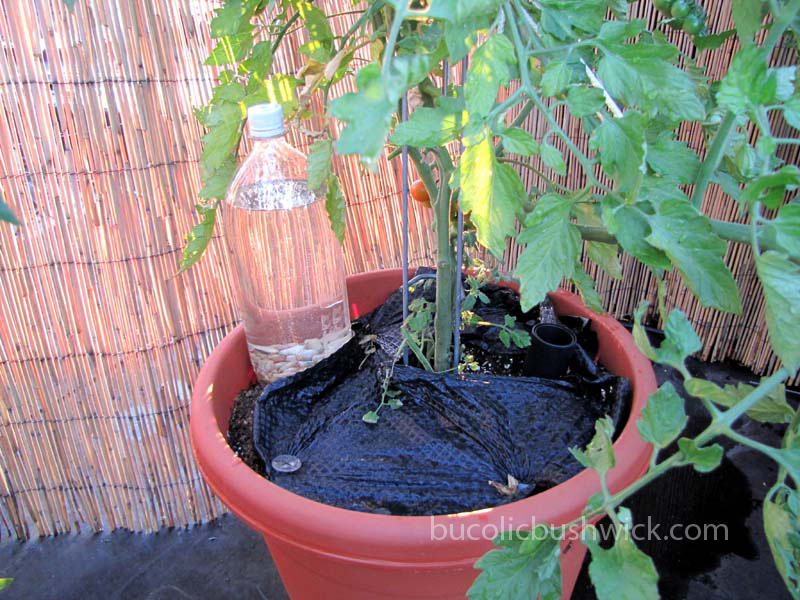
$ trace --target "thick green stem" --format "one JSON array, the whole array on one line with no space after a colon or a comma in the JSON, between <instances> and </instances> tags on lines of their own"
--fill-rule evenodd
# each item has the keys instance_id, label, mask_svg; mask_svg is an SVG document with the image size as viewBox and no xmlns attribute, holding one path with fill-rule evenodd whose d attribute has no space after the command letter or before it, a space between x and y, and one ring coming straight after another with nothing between
<instances>
[{"instance_id":1,"label":"thick green stem","mask_svg":"<svg viewBox=\"0 0 800 600\"><path fill-rule=\"evenodd\" d=\"M449 180L450 170L445 165L450 163L449 156L443 157L447 150L436 154L440 180L438 193L433 207L436 227L438 256L436 278L436 311L434 321L434 370L440 372L448 370L452 363L454 320L454 299L455 267L450 238L450 195Z\"/></svg>"},{"instance_id":2,"label":"thick green stem","mask_svg":"<svg viewBox=\"0 0 800 600\"><path fill-rule=\"evenodd\" d=\"M697 174L691 199L692 204L699 210L700 210L705 192L712 177L719 165L723 157L731 137L735 131L736 115L729 111L727 111L720 124L708 153Z\"/></svg>"}]
</instances>

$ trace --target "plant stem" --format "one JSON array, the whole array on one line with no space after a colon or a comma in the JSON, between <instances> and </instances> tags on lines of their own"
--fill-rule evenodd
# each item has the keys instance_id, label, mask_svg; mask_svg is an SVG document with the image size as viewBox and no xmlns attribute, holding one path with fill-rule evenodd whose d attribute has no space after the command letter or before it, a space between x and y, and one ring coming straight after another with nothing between
<instances>
[{"instance_id":1,"label":"plant stem","mask_svg":"<svg viewBox=\"0 0 800 600\"><path fill-rule=\"evenodd\" d=\"M610 188L601 182L595 177L591 162L575 144L554 118L547 107L537 94L531 82L527 64L526 52L522 44L518 28L510 6L506 5L505 9L508 23L510 26L519 64L524 89L526 93L548 122L553 130L562 140L580 163L588 178L598 187L608 193L613 192Z\"/></svg>"},{"instance_id":2,"label":"plant stem","mask_svg":"<svg viewBox=\"0 0 800 600\"><path fill-rule=\"evenodd\" d=\"M694 188L691 198L692 204L700 211L702 202L706 190L713 174L719 165L722 159L731 137L735 131L736 115L728 110L722 120L716 133L708 153L699 170L695 179Z\"/></svg>"},{"instance_id":3,"label":"plant stem","mask_svg":"<svg viewBox=\"0 0 800 600\"><path fill-rule=\"evenodd\" d=\"M453 322L454 316L454 276L461 276L454 273L455 268L450 240L450 199L449 178L452 168L448 169L445 165L450 163L449 155L444 157L447 152L446 148L438 148L436 158L439 171L439 187L434 206L434 212L438 251L436 281L436 310L434 320L434 369L439 372L449 369L452 361Z\"/></svg>"},{"instance_id":4,"label":"plant stem","mask_svg":"<svg viewBox=\"0 0 800 600\"><path fill-rule=\"evenodd\" d=\"M276 52L281 42L289 29L292 25L300 16L300 12L295 12L286 22L282 27L275 39L271 47L272 55Z\"/></svg>"}]
</instances>

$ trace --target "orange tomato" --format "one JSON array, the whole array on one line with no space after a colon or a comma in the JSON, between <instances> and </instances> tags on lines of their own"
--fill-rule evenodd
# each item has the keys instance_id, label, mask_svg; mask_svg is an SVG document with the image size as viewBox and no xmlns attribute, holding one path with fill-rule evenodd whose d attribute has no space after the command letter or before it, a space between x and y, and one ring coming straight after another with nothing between
<instances>
[{"instance_id":1,"label":"orange tomato","mask_svg":"<svg viewBox=\"0 0 800 600\"><path fill-rule=\"evenodd\" d=\"M428 207L431 206L430 198L424 183L421 179L413 181L410 190L411 197L416 201Z\"/></svg>"}]
</instances>

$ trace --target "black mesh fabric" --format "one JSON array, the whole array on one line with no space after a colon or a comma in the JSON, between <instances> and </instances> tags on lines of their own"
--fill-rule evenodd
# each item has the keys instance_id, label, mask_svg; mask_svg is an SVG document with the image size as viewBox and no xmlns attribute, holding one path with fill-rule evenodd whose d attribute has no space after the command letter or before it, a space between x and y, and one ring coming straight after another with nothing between
<instances>
[{"instance_id":1,"label":"black mesh fabric","mask_svg":"<svg viewBox=\"0 0 800 600\"><path fill-rule=\"evenodd\" d=\"M598 345L586 319L560 318L575 331L581 345L566 376L560 380L481 373L472 374L432 373L413 366L395 365L391 388L399 391L403 406L396 410L383 407L378 424L367 424L360 418L379 403L383 380L390 361L385 349L394 347L402 317L402 297L398 290L386 303L353 325L357 335L337 352L308 370L267 386L255 407L254 442L267 467L267 478L294 493L331 505L353 510L404 515L429 515L459 512L500 505L549 488L578 473L582 468L567 450L572 446L584 447L593 436L595 419L609 414L619 432L628 416L631 388L627 380L610 374L590 360ZM495 357L498 370L513 372L523 362L525 350L504 348L494 327L466 329L462 338L466 349L477 357ZM478 305L474 310L486 321L501 322L505 313L516 317L521 328L531 326L537 318L538 310L522 315L516 293L505 288L486 286L483 290L490 298L489 306ZM302 468L292 473L279 473L270 466L273 458L286 453L302 460ZM510 474L521 483L515 495L501 494L489 481L505 484ZM378 351L366 356L363 335L378 335ZM426 294L433 298L433 290L420 287L411 295Z\"/></svg>"}]
</instances>

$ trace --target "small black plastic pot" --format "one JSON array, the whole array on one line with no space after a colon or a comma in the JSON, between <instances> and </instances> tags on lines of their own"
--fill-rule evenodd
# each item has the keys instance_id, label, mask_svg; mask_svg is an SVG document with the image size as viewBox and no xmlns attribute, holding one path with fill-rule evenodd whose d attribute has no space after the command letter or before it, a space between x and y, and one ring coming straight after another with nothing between
<instances>
[{"instance_id":1,"label":"small black plastic pot","mask_svg":"<svg viewBox=\"0 0 800 600\"><path fill-rule=\"evenodd\" d=\"M557 378L563 376L568 368L576 347L576 337L572 330L562 324L548 323L537 323L532 329L532 336L531 345L528 349L523 368L523 375L530 376L552 378Z\"/></svg>"}]
</instances>

